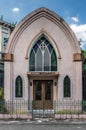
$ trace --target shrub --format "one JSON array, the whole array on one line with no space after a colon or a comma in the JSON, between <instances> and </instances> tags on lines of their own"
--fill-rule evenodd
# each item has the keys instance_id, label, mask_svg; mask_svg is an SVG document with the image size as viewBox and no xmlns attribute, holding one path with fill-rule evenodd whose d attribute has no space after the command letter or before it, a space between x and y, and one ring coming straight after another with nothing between
<instances>
[{"instance_id":1,"label":"shrub","mask_svg":"<svg viewBox=\"0 0 86 130\"><path fill-rule=\"evenodd\" d=\"M4 97L4 88L0 87L0 99L3 99Z\"/></svg>"}]
</instances>

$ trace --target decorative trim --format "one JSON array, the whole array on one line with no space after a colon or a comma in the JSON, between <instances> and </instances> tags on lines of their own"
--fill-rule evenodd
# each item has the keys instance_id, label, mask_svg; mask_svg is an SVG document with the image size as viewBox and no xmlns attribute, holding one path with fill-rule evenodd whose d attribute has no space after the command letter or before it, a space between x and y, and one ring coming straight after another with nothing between
<instances>
[{"instance_id":1,"label":"decorative trim","mask_svg":"<svg viewBox=\"0 0 86 130\"><path fill-rule=\"evenodd\" d=\"M27 72L27 75L32 77L35 76L41 76L39 77L44 76L42 77L46 76L44 77L48 76L50 77L53 76L58 76L59 74L59 72Z\"/></svg>"},{"instance_id":2,"label":"decorative trim","mask_svg":"<svg viewBox=\"0 0 86 130\"><path fill-rule=\"evenodd\" d=\"M73 61L82 61L83 57L81 53L77 53L73 54Z\"/></svg>"},{"instance_id":3,"label":"decorative trim","mask_svg":"<svg viewBox=\"0 0 86 130\"><path fill-rule=\"evenodd\" d=\"M2 53L2 57L3 61L13 61L13 54L8 53L4 53L3 55Z\"/></svg>"}]
</instances>

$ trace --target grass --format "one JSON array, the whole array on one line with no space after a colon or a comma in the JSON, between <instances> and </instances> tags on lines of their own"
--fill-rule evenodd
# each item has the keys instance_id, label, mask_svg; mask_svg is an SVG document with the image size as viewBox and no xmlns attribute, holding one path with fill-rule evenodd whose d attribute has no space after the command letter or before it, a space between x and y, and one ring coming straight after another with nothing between
<instances>
[{"instance_id":1,"label":"grass","mask_svg":"<svg viewBox=\"0 0 86 130\"><path fill-rule=\"evenodd\" d=\"M57 114L80 114L81 112L82 111L75 110L63 109L64 110L60 110L55 113Z\"/></svg>"}]
</instances>

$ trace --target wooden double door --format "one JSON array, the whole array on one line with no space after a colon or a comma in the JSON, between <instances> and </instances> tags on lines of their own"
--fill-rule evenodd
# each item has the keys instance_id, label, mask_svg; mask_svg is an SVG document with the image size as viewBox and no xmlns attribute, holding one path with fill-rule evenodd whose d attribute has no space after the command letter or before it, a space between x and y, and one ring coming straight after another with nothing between
<instances>
[{"instance_id":1,"label":"wooden double door","mask_svg":"<svg viewBox=\"0 0 86 130\"><path fill-rule=\"evenodd\" d=\"M33 108L36 109L53 109L53 81L52 80L48 80L44 81L43 79L43 81L39 80L34 80L33 84L34 82L33 86L34 84L33 93Z\"/></svg>"}]
</instances>

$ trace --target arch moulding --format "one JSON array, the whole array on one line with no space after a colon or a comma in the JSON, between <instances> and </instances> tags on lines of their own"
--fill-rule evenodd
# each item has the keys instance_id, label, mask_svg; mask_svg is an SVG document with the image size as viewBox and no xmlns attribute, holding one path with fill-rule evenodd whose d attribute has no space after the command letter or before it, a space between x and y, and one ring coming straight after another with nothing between
<instances>
[{"instance_id":1,"label":"arch moulding","mask_svg":"<svg viewBox=\"0 0 86 130\"><path fill-rule=\"evenodd\" d=\"M54 23L63 31L65 35L69 40L71 45L74 50L74 53L81 53L80 48L78 44L78 42L73 32L68 25L61 17L50 10L46 8L42 7L43 8L40 8L34 11L28 15L24 18L23 19L15 28L11 35L7 45L6 50L5 52L8 53L13 54L14 52L15 47L17 43L17 39L18 40L20 36L27 27L32 23L38 19L42 17L44 17L48 19ZM60 58L60 53L58 48L59 56ZM27 53L26 56L27 58Z\"/></svg>"},{"instance_id":2,"label":"arch moulding","mask_svg":"<svg viewBox=\"0 0 86 130\"><path fill-rule=\"evenodd\" d=\"M26 54L25 58L28 59L29 58L28 55L28 51L30 54L30 51L33 45L37 39L43 35L45 36L43 37L45 37L49 40L47 41L51 41L50 42L54 48L57 55L58 59L61 59L61 54L58 46L52 37L45 31L44 30L43 28L32 40L28 46L26 53Z\"/></svg>"}]
</instances>

